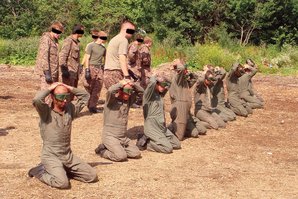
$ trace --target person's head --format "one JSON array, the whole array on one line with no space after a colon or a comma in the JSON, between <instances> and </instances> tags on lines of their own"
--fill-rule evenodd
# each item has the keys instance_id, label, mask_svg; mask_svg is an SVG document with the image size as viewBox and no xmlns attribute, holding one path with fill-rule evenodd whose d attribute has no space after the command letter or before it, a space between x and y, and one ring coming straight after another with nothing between
<instances>
[{"instance_id":1,"label":"person's head","mask_svg":"<svg viewBox=\"0 0 298 199\"><path fill-rule=\"evenodd\" d=\"M135 24L128 20L126 20L122 22L121 27L120 33L124 35L127 39L130 39L133 35L135 32L136 27Z\"/></svg>"},{"instance_id":2,"label":"person's head","mask_svg":"<svg viewBox=\"0 0 298 199\"><path fill-rule=\"evenodd\" d=\"M160 93L163 93L168 89L170 85L169 81L167 81L166 77L164 75L160 74L161 75L157 75L156 80L155 90Z\"/></svg>"},{"instance_id":3,"label":"person's head","mask_svg":"<svg viewBox=\"0 0 298 199\"><path fill-rule=\"evenodd\" d=\"M91 36L95 42L99 37L98 33L99 35L99 30L94 28L94 30L93 28L90 32Z\"/></svg>"},{"instance_id":4,"label":"person's head","mask_svg":"<svg viewBox=\"0 0 298 199\"><path fill-rule=\"evenodd\" d=\"M147 36L144 38L144 44L150 48L152 46L153 42L151 38Z\"/></svg>"},{"instance_id":5,"label":"person's head","mask_svg":"<svg viewBox=\"0 0 298 199\"><path fill-rule=\"evenodd\" d=\"M248 64L244 64L243 67L243 71L244 69L245 73L250 73L251 71L251 67L253 67Z\"/></svg>"},{"instance_id":6,"label":"person's head","mask_svg":"<svg viewBox=\"0 0 298 199\"><path fill-rule=\"evenodd\" d=\"M84 26L80 24L76 24L76 26L75 24L72 30L72 35L76 37L76 39L77 39L81 38L84 34Z\"/></svg>"},{"instance_id":7,"label":"person's head","mask_svg":"<svg viewBox=\"0 0 298 199\"><path fill-rule=\"evenodd\" d=\"M255 67L255 62L251 59L250 58L246 60L246 64L247 64L252 67Z\"/></svg>"},{"instance_id":8,"label":"person's head","mask_svg":"<svg viewBox=\"0 0 298 199\"><path fill-rule=\"evenodd\" d=\"M63 24L58 21L56 21L52 23L50 27L50 32L53 38L58 39L59 39L60 35L63 33L64 29Z\"/></svg>"},{"instance_id":9,"label":"person's head","mask_svg":"<svg viewBox=\"0 0 298 199\"><path fill-rule=\"evenodd\" d=\"M136 34L136 37L135 38L139 45L143 43L144 41L144 36L140 34Z\"/></svg>"},{"instance_id":10,"label":"person's head","mask_svg":"<svg viewBox=\"0 0 298 199\"><path fill-rule=\"evenodd\" d=\"M215 79L213 71L209 70L207 70L205 74L205 78L204 82L206 86L212 86L216 80L216 77Z\"/></svg>"},{"instance_id":11,"label":"person's head","mask_svg":"<svg viewBox=\"0 0 298 199\"><path fill-rule=\"evenodd\" d=\"M126 84L121 88L119 89L117 94L117 98L121 100L128 101L130 97L133 92L133 87L128 83Z\"/></svg>"},{"instance_id":12,"label":"person's head","mask_svg":"<svg viewBox=\"0 0 298 199\"><path fill-rule=\"evenodd\" d=\"M64 86L62 85L58 85L51 93L52 101L53 99L53 108L58 110L63 111L67 103L69 102L70 98L70 93L68 89Z\"/></svg>"},{"instance_id":13,"label":"person's head","mask_svg":"<svg viewBox=\"0 0 298 199\"><path fill-rule=\"evenodd\" d=\"M209 70L212 71L214 70L214 66L210 64L205 65L203 67L203 71L205 71L205 72Z\"/></svg>"},{"instance_id":14,"label":"person's head","mask_svg":"<svg viewBox=\"0 0 298 199\"><path fill-rule=\"evenodd\" d=\"M156 91L160 93L164 93L167 89L168 91L169 86L170 86L169 82L165 81L161 82L157 82L155 88Z\"/></svg>"},{"instance_id":15,"label":"person's head","mask_svg":"<svg viewBox=\"0 0 298 199\"><path fill-rule=\"evenodd\" d=\"M245 72L243 65L242 65L238 63L237 69L236 69L235 73L237 77L241 77Z\"/></svg>"},{"instance_id":16,"label":"person's head","mask_svg":"<svg viewBox=\"0 0 298 199\"><path fill-rule=\"evenodd\" d=\"M102 31L101 30L98 34L99 38L101 41L101 43L105 43L107 41L108 35L106 32Z\"/></svg>"}]
</instances>

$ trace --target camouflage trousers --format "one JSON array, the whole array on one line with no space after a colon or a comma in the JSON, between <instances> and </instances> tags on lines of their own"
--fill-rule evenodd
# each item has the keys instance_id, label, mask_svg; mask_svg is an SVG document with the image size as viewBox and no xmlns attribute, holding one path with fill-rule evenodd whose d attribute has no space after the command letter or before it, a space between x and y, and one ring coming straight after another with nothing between
<instances>
[{"instance_id":1,"label":"camouflage trousers","mask_svg":"<svg viewBox=\"0 0 298 199\"><path fill-rule=\"evenodd\" d=\"M72 74L69 78L66 78L62 77L62 82L67 85L77 88L78 84L78 77L74 77ZM71 95L70 99L73 100L74 98L74 96L71 92L70 97Z\"/></svg>"},{"instance_id":2,"label":"camouflage trousers","mask_svg":"<svg viewBox=\"0 0 298 199\"><path fill-rule=\"evenodd\" d=\"M74 78L72 77L66 78L62 77L62 82L67 85L77 88L78 84L78 78Z\"/></svg>"},{"instance_id":3,"label":"camouflage trousers","mask_svg":"<svg viewBox=\"0 0 298 199\"><path fill-rule=\"evenodd\" d=\"M106 89L108 89L113 85L117 83L124 78L123 72L120 70L105 70L104 73L104 82L103 80Z\"/></svg>"},{"instance_id":4,"label":"camouflage trousers","mask_svg":"<svg viewBox=\"0 0 298 199\"><path fill-rule=\"evenodd\" d=\"M97 104L99 97L103 84L103 69L92 65L89 66L91 77L91 79L90 80L86 80L86 83L84 83L84 86L86 90L90 93L90 97L88 103L88 108L95 108Z\"/></svg>"},{"instance_id":5,"label":"camouflage trousers","mask_svg":"<svg viewBox=\"0 0 298 199\"><path fill-rule=\"evenodd\" d=\"M41 79L40 88L42 90L49 89L47 88L51 85L47 83L45 79L45 76L40 75L40 81ZM45 99L45 103L49 105L50 106L52 102L52 100L49 94ZM52 77L53 82L58 82L58 77Z\"/></svg>"},{"instance_id":6,"label":"camouflage trousers","mask_svg":"<svg viewBox=\"0 0 298 199\"><path fill-rule=\"evenodd\" d=\"M138 81L141 87L145 89L146 89L147 86L149 82L149 80L152 74L151 75L151 71L150 67L131 67L130 69L132 70L135 75L139 77L139 80Z\"/></svg>"}]
</instances>

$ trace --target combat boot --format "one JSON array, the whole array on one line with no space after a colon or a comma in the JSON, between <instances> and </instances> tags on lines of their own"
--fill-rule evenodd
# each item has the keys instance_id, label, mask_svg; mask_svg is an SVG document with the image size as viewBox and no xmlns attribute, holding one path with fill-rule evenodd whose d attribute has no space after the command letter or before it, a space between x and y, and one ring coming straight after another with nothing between
<instances>
[{"instance_id":1,"label":"combat boot","mask_svg":"<svg viewBox=\"0 0 298 199\"><path fill-rule=\"evenodd\" d=\"M31 177L37 177L37 178L42 175L45 171L45 168L41 163L39 164L35 167L31 168L28 173L28 176Z\"/></svg>"},{"instance_id":2,"label":"combat boot","mask_svg":"<svg viewBox=\"0 0 298 199\"><path fill-rule=\"evenodd\" d=\"M149 138L144 134L138 134L138 136L137 140L136 145L139 149L141 151L146 150L147 148L147 144L149 140Z\"/></svg>"},{"instance_id":3,"label":"combat boot","mask_svg":"<svg viewBox=\"0 0 298 199\"><path fill-rule=\"evenodd\" d=\"M97 148L95 149L95 153L100 156L102 157L104 149L105 151L106 149L106 148L104 144L99 144Z\"/></svg>"},{"instance_id":4,"label":"combat boot","mask_svg":"<svg viewBox=\"0 0 298 199\"><path fill-rule=\"evenodd\" d=\"M91 107L90 109L89 107L89 112L92 113L102 113L103 111L102 107L101 109L99 109L95 107Z\"/></svg>"}]
</instances>

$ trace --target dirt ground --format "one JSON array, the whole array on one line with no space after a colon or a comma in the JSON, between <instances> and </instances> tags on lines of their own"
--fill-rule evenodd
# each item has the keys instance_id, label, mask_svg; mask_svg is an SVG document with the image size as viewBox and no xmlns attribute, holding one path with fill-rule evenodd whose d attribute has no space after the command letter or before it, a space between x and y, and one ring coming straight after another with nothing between
<instances>
[{"instance_id":1,"label":"dirt ground","mask_svg":"<svg viewBox=\"0 0 298 199\"><path fill-rule=\"evenodd\" d=\"M261 198L298 198L298 130L297 126L298 106L298 77L265 76L259 75L254 78L255 87L266 101L264 110L255 110L253 114L247 118L237 117L237 120L228 124L226 129L214 130L208 130L207 135L196 138L190 138L182 142L182 149L168 155L146 151L142 152L142 158L138 160L131 160L117 164L95 155L94 150L101 140L103 114L91 115L85 108L78 119L73 122L72 141L73 152L96 168L99 178L99 182L91 184L85 184L71 179L71 190L58 190L50 187L33 178L27 176L28 170L40 162L41 142L38 125L39 118L37 113L31 104L31 101L39 87L39 80L34 76L32 68L10 67L1 65L0 70L0 198L98 198ZM142 130L143 120L141 109L135 109L130 112L128 134L135 143L137 131ZM170 109L168 95L166 95L166 110Z\"/></svg>"}]
</instances>

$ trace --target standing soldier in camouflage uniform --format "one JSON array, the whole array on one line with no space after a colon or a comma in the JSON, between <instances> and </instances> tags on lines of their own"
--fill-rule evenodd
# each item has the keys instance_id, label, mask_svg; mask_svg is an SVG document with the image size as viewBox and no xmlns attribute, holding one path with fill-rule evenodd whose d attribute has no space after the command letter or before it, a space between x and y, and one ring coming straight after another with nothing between
<instances>
[{"instance_id":1,"label":"standing soldier in camouflage uniform","mask_svg":"<svg viewBox=\"0 0 298 199\"><path fill-rule=\"evenodd\" d=\"M85 78L89 85L90 86L86 89L90 94L90 98L88 104L88 108L91 113L98 113L103 111L101 110L96 108L96 107L99 97L100 92L102 88L103 82L103 72L106 49L104 45L107 39L107 35L104 31L100 31L98 34L98 39L94 42L89 45L88 45L86 53L86 66L87 66L85 74Z\"/></svg>"},{"instance_id":2,"label":"standing soldier in camouflage uniform","mask_svg":"<svg viewBox=\"0 0 298 199\"><path fill-rule=\"evenodd\" d=\"M119 82L123 78L127 79L131 79L131 78L128 71L127 50L128 52L128 39L130 39L135 32L135 26L132 22L128 21L124 21L121 25L121 28L120 33L111 39L107 48L107 49L104 72L104 84L107 90L110 86L111 86Z\"/></svg>"},{"instance_id":3,"label":"standing soldier in camouflage uniform","mask_svg":"<svg viewBox=\"0 0 298 199\"><path fill-rule=\"evenodd\" d=\"M200 78L197 83L194 91L195 111L195 116L201 120L202 121L207 122L210 126L210 128L216 129L221 128L219 127L224 128L226 125L222 118L215 112L215 108L212 107L211 104L212 95L210 89L213 85L216 80L211 70L207 70L204 78Z\"/></svg>"},{"instance_id":4,"label":"standing soldier in camouflage uniform","mask_svg":"<svg viewBox=\"0 0 298 199\"><path fill-rule=\"evenodd\" d=\"M128 61L128 66L131 71L139 78L141 77L141 73L140 72L138 64L137 66L138 55L139 49L144 41L144 37L140 34L137 34L136 36L136 40L130 43L128 47L128 53L127 57Z\"/></svg>"},{"instance_id":5,"label":"standing soldier in camouflage uniform","mask_svg":"<svg viewBox=\"0 0 298 199\"><path fill-rule=\"evenodd\" d=\"M93 41L87 44L85 48L85 52L84 50L85 53L81 62L81 65L84 66L86 62L86 52L89 45L95 42L96 42L99 37L98 35L99 31L100 30L93 28L95 29L93 29L90 31L92 39L93 39Z\"/></svg>"},{"instance_id":6,"label":"standing soldier in camouflage uniform","mask_svg":"<svg viewBox=\"0 0 298 199\"><path fill-rule=\"evenodd\" d=\"M251 80L253 76L257 73L257 67L253 67L247 64L244 64L245 75L244 73L239 79L240 98L244 100L251 108L255 109L259 108L263 108L263 102L256 97L250 90L251 87L252 89L252 82Z\"/></svg>"},{"instance_id":7,"label":"standing soldier in camouflage uniform","mask_svg":"<svg viewBox=\"0 0 298 199\"><path fill-rule=\"evenodd\" d=\"M60 35L63 31L64 30L63 25L59 22L54 22L50 27L50 32L44 32L40 40L38 52L35 69L35 73L39 75L41 82L40 87L42 90L48 88L50 84L54 82L58 82L59 74L59 63L58 44L58 40ZM49 96L46 100L47 105L51 103Z\"/></svg>"},{"instance_id":8,"label":"standing soldier in camouflage uniform","mask_svg":"<svg viewBox=\"0 0 298 199\"><path fill-rule=\"evenodd\" d=\"M73 154L70 145L72 120L76 117L86 104L90 95L83 90L79 89L57 82L51 85L46 89L39 92L32 101L40 117L40 124L39 122L41 136L43 141L41 160L41 164L29 170L28 175L31 177L35 177L46 184L58 188L64 189L70 187L69 178L73 178L80 181L87 182L94 182L98 180L96 170ZM70 93L74 94L78 99L75 105L69 102ZM44 101L49 94L52 97L53 103L50 108Z\"/></svg>"},{"instance_id":9,"label":"standing soldier in camouflage uniform","mask_svg":"<svg viewBox=\"0 0 298 199\"><path fill-rule=\"evenodd\" d=\"M150 49L152 45L152 40L151 38L146 36L144 39L144 44L139 48L138 55L137 64L140 72L140 76L141 86L145 89L149 80L149 78L151 70L151 56Z\"/></svg>"},{"instance_id":10,"label":"standing soldier in camouflage uniform","mask_svg":"<svg viewBox=\"0 0 298 199\"><path fill-rule=\"evenodd\" d=\"M216 66L214 69L215 76L214 76L216 80L214 84L211 88L212 97L211 100L211 104L215 111L225 122L230 121L232 121L236 119L236 115L232 110L227 107L226 106L225 98L224 85L225 82L224 81L226 74L226 72L224 68Z\"/></svg>"},{"instance_id":11,"label":"standing soldier in camouflage uniform","mask_svg":"<svg viewBox=\"0 0 298 199\"><path fill-rule=\"evenodd\" d=\"M145 91L141 87L136 84L134 84L129 80L123 79L118 83L111 86L109 88L106 95L106 102L104 108L104 121L102 135L102 143L95 149L95 153L99 155L104 158L119 162L120 161L125 161L129 158L140 158L141 154L137 146L131 144L130 139L126 135L128 119L129 110L131 106L135 101L138 92L142 92Z\"/></svg>"},{"instance_id":12,"label":"standing soldier in camouflage uniform","mask_svg":"<svg viewBox=\"0 0 298 199\"><path fill-rule=\"evenodd\" d=\"M227 77L227 83L228 97L228 101L230 105L232 111L237 115L246 117L250 114L252 114L252 109L245 101L240 98L239 78L245 73L243 66L238 63L234 63Z\"/></svg>"},{"instance_id":13,"label":"standing soldier in camouflage uniform","mask_svg":"<svg viewBox=\"0 0 298 199\"><path fill-rule=\"evenodd\" d=\"M68 85L75 87L79 86L78 85L79 74L82 72L82 67L80 64L80 55L79 38L83 37L84 32L84 28L82 25L78 24L73 27L72 34L64 40L63 45L61 51L59 55L59 64L61 68L62 78L62 82Z\"/></svg>"},{"instance_id":14,"label":"standing soldier in camouflage uniform","mask_svg":"<svg viewBox=\"0 0 298 199\"><path fill-rule=\"evenodd\" d=\"M144 92L143 99L143 110L145 122L144 123L144 137L138 139L137 145L141 150L145 148L147 143L147 149L153 151L164 153L172 153L173 149L180 149L181 147L180 143L176 136L166 127L163 97L167 93L167 88L169 84L164 77L160 76L151 76L148 86ZM141 142L145 139L145 142Z\"/></svg>"}]
</instances>

